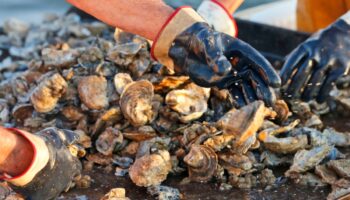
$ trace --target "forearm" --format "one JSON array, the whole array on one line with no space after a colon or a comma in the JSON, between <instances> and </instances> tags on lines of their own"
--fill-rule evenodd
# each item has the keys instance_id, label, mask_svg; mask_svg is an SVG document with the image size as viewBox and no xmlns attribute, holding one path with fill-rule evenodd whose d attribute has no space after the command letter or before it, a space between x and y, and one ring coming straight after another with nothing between
<instances>
[{"instance_id":1,"label":"forearm","mask_svg":"<svg viewBox=\"0 0 350 200\"><path fill-rule=\"evenodd\" d=\"M86 1L76 0L66 0L75 6L94 16L100 20L114 27L117 27L131 33L137 34L149 39L154 40L161 28L168 18L174 11L172 8L167 5L161 0L146 0L142 1L138 0L90 0Z\"/></svg>"},{"instance_id":2,"label":"forearm","mask_svg":"<svg viewBox=\"0 0 350 200\"><path fill-rule=\"evenodd\" d=\"M237 10L239 6L243 3L244 0L216 0L225 7L231 14Z\"/></svg>"},{"instance_id":3,"label":"forearm","mask_svg":"<svg viewBox=\"0 0 350 200\"><path fill-rule=\"evenodd\" d=\"M1 143L0 148L0 174L4 173L12 176L16 176L22 173L26 169L27 169L31 162L33 157L33 149L30 143L26 139L19 135L0 127L0 139Z\"/></svg>"}]
</instances>

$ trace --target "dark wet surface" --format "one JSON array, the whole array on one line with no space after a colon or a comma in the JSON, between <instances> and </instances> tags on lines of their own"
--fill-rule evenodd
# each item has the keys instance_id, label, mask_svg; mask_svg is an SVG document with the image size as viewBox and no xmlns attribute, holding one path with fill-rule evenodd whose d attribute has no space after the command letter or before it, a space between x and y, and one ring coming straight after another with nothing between
<instances>
[{"instance_id":1,"label":"dark wet surface","mask_svg":"<svg viewBox=\"0 0 350 200\"><path fill-rule=\"evenodd\" d=\"M223 200L227 199L234 200L238 199L251 200L272 200L276 199L281 200L287 200L291 199L296 200L318 200L325 199L330 191L330 187L309 187L297 185L288 181L275 188L269 190L265 190L261 188L256 188L249 190L232 189L225 191L220 191L218 185L214 183L199 184L201 183L180 184L185 175L181 176L169 176L168 179L162 184L177 188L184 194L185 199L206 200ZM64 198L70 200L76 199L77 196L85 195L90 200L95 199L99 199L111 189L117 187L125 188L127 196L132 199L153 199L155 198L148 195L145 188L141 188L134 185L129 178L117 177L112 173L106 173L101 169L95 168L94 171L87 172L94 180L91 187L86 189L75 189L63 195ZM325 124L335 128L340 131L350 131L350 119L328 115L323 118ZM284 169L274 169L275 175L283 173Z\"/></svg>"}]
</instances>

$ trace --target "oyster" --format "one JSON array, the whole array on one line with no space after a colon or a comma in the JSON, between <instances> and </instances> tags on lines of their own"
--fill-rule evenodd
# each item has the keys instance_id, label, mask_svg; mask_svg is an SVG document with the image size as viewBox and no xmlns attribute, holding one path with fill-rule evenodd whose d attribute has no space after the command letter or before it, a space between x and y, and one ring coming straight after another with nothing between
<instances>
[{"instance_id":1,"label":"oyster","mask_svg":"<svg viewBox=\"0 0 350 200\"><path fill-rule=\"evenodd\" d=\"M181 114L180 121L187 123L196 119L200 118L207 110L207 106L208 106L207 102L210 94L210 88L203 88L196 85L192 83L186 86L185 89L173 90L166 95L165 101L168 106L175 111Z\"/></svg>"},{"instance_id":2,"label":"oyster","mask_svg":"<svg viewBox=\"0 0 350 200\"><path fill-rule=\"evenodd\" d=\"M317 165L315 168L315 173L321 178L323 182L330 184L331 184L335 183L338 179L337 174L331 169L325 165Z\"/></svg>"},{"instance_id":3,"label":"oyster","mask_svg":"<svg viewBox=\"0 0 350 200\"><path fill-rule=\"evenodd\" d=\"M178 189L166 186L158 185L160 186L152 186L147 188L147 192L153 196L160 200L180 200L182 196Z\"/></svg>"},{"instance_id":4,"label":"oyster","mask_svg":"<svg viewBox=\"0 0 350 200\"><path fill-rule=\"evenodd\" d=\"M244 155L233 154L229 152L225 152L227 153L220 153L218 154L219 160L219 164L231 174L241 175L240 174L241 172L250 170L253 166L253 162L248 156Z\"/></svg>"},{"instance_id":5,"label":"oyster","mask_svg":"<svg viewBox=\"0 0 350 200\"><path fill-rule=\"evenodd\" d=\"M275 104L273 110L277 113L277 117L276 117L279 121L283 122L287 120L289 115L290 115L289 107L288 106L286 102L282 100L277 100Z\"/></svg>"},{"instance_id":6,"label":"oyster","mask_svg":"<svg viewBox=\"0 0 350 200\"><path fill-rule=\"evenodd\" d=\"M250 174L247 174L243 176L239 176L231 175L229 178L229 183L235 187L242 189L249 189L256 186L257 184L257 179L254 175Z\"/></svg>"},{"instance_id":7,"label":"oyster","mask_svg":"<svg viewBox=\"0 0 350 200\"><path fill-rule=\"evenodd\" d=\"M137 127L144 125L149 122L153 118L152 101L154 93L153 92L153 85L148 81L143 80L139 81L133 82L126 86L120 98L120 106L124 116L132 125Z\"/></svg>"},{"instance_id":8,"label":"oyster","mask_svg":"<svg viewBox=\"0 0 350 200\"><path fill-rule=\"evenodd\" d=\"M126 192L124 188L115 188L111 189L107 194L104 194L106 195L99 200L131 200L127 197L126 196Z\"/></svg>"},{"instance_id":9,"label":"oyster","mask_svg":"<svg viewBox=\"0 0 350 200\"><path fill-rule=\"evenodd\" d=\"M67 88L67 83L60 74L57 73L49 77L42 82L36 87L31 96L31 101L36 111L46 113L44 112L49 112L51 111L55 108L57 103L61 97L65 92Z\"/></svg>"},{"instance_id":10,"label":"oyster","mask_svg":"<svg viewBox=\"0 0 350 200\"><path fill-rule=\"evenodd\" d=\"M260 176L259 180L262 186L267 186L274 185L276 181L276 179L275 175L274 175L272 170L265 168L267 169L262 170Z\"/></svg>"},{"instance_id":11,"label":"oyster","mask_svg":"<svg viewBox=\"0 0 350 200\"><path fill-rule=\"evenodd\" d=\"M190 180L198 182L206 182L210 180L213 176L217 167L218 163L218 159L217 156L213 150L209 147L201 145L192 145L191 148L190 152L184 157L184 161L188 166L189 176Z\"/></svg>"},{"instance_id":12,"label":"oyster","mask_svg":"<svg viewBox=\"0 0 350 200\"><path fill-rule=\"evenodd\" d=\"M300 150L296 153L294 157L292 166L289 169L285 174L288 177L293 177L298 176L299 173L305 172L313 168L317 165L331 152L332 148L333 147L326 145L322 145L324 146L314 147L313 149L307 150Z\"/></svg>"},{"instance_id":13,"label":"oyster","mask_svg":"<svg viewBox=\"0 0 350 200\"><path fill-rule=\"evenodd\" d=\"M164 150L160 150L159 152L152 154L148 154L138 158L134 163L129 169L129 174L131 179L136 185L146 187L159 185L163 181L165 180L172 167L171 164L170 155L168 151Z\"/></svg>"},{"instance_id":14,"label":"oyster","mask_svg":"<svg viewBox=\"0 0 350 200\"><path fill-rule=\"evenodd\" d=\"M187 76L166 76L158 83L154 83L154 88L155 92L161 92L165 93L169 91L170 90L178 88L183 85L189 83L189 77Z\"/></svg>"},{"instance_id":15,"label":"oyster","mask_svg":"<svg viewBox=\"0 0 350 200\"><path fill-rule=\"evenodd\" d=\"M260 157L260 161L264 164L268 166L274 167L277 166L291 164L291 160L290 156L285 156L287 155L282 156L282 157L279 155L269 151L265 151L261 153Z\"/></svg>"},{"instance_id":16,"label":"oyster","mask_svg":"<svg viewBox=\"0 0 350 200\"><path fill-rule=\"evenodd\" d=\"M122 93L127 84L132 83L130 82L134 82L133 81L130 75L126 73L117 73L114 77L114 83L116 90L119 94L123 94Z\"/></svg>"},{"instance_id":17,"label":"oyster","mask_svg":"<svg viewBox=\"0 0 350 200\"><path fill-rule=\"evenodd\" d=\"M290 153L294 153L301 149L307 148L308 144L308 139L306 135L298 135L294 137L289 137L279 138L274 136L276 135L291 130L300 122L297 120L288 126L270 130L269 129L261 131L258 136L259 140L264 143L264 146L269 150L273 152L285 154Z\"/></svg>"},{"instance_id":18,"label":"oyster","mask_svg":"<svg viewBox=\"0 0 350 200\"><path fill-rule=\"evenodd\" d=\"M76 63L77 63L78 56L80 55L80 52L74 49L64 50L58 50L50 48L44 48L41 53L43 61L44 66L48 69L55 68L67 68Z\"/></svg>"},{"instance_id":19,"label":"oyster","mask_svg":"<svg viewBox=\"0 0 350 200\"><path fill-rule=\"evenodd\" d=\"M340 179L332 185L332 192L327 196L327 200L336 200L334 199L341 200L346 200L350 198L350 180L344 179Z\"/></svg>"},{"instance_id":20,"label":"oyster","mask_svg":"<svg viewBox=\"0 0 350 200\"><path fill-rule=\"evenodd\" d=\"M113 152L117 145L121 145L123 141L123 135L116 129L109 127L100 135L96 141L96 147L97 151L98 151L104 155L109 156L111 156Z\"/></svg>"},{"instance_id":21,"label":"oyster","mask_svg":"<svg viewBox=\"0 0 350 200\"><path fill-rule=\"evenodd\" d=\"M9 117L10 111L6 100L2 99L0 99L0 124L3 124L8 122L9 121Z\"/></svg>"},{"instance_id":22,"label":"oyster","mask_svg":"<svg viewBox=\"0 0 350 200\"><path fill-rule=\"evenodd\" d=\"M265 107L263 101L256 101L238 110L234 109L231 110L222 117L217 123L219 127L223 130L223 134L221 136L217 136L210 139L205 142L206 145L213 147L213 149L220 149L226 146L232 142L232 150L237 153L242 154L246 153L251 146L256 142L256 133L263 123L266 117L275 117L276 113L272 111ZM215 146L219 145L219 147Z\"/></svg>"},{"instance_id":23,"label":"oyster","mask_svg":"<svg viewBox=\"0 0 350 200\"><path fill-rule=\"evenodd\" d=\"M294 182L298 183L298 184L307 186L320 187L328 185L318 176L312 173L308 172L305 174L300 174L297 179L294 179Z\"/></svg>"},{"instance_id":24,"label":"oyster","mask_svg":"<svg viewBox=\"0 0 350 200\"><path fill-rule=\"evenodd\" d=\"M82 102L89 108L94 110L98 110L106 108L108 106L107 89L107 82L105 78L100 76L86 76L88 77L84 77L79 81L78 88L79 96Z\"/></svg>"},{"instance_id":25,"label":"oyster","mask_svg":"<svg viewBox=\"0 0 350 200\"><path fill-rule=\"evenodd\" d=\"M331 160L331 161L327 163L327 167L328 167L334 171L338 175L343 178L350 178L350 160L348 159L342 159L338 160Z\"/></svg>"}]
</instances>

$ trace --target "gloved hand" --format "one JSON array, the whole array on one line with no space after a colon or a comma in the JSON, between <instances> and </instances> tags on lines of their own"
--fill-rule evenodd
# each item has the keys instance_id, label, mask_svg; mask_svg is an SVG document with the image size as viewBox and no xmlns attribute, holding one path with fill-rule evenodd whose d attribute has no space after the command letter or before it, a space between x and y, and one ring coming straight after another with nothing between
<instances>
[{"instance_id":1,"label":"gloved hand","mask_svg":"<svg viewBox=\"0 0 350 200\"><path fill-rule=\"evenodd\" d=\"M215 30L219 32L225 33L233 37L237 37L238 29L235 21L232 15L226 8L224 8L226 7L216 0L204 0L199 6L197 10L198 14L200 14L209 25ZM243 2L239 1L238 0L237 4L241 4ZM236 5L237 7L240 5Z\"/></svg>"},{"instance_id":2,"label":"gloved hand","mask_svg":"<svg viewBox=\"0 0 350 200\"><path fill-rule=\"evenodd\" d=\"M216 86L220 88L226 88L230 90L236 102L236 106L240 107L255 100L263 100L267 105L272 106L276 98L272 87L280 87L280 78L268 61L252 47L240 40L232 37L226 34L214 31L194 10L188 7L183 7L176 10L175 12L164 26L154 43L151 50L153 57L171 70L189 75L192 80L197 84L204 87L209 87Z\"/></svg>"},{"instance_id":3,"label":"gloved hand","mask_svg":"<svg viewBox=\"0 0 350 200\"><path fill-rule=\"evenodd\" d=\"M287 58L281 72L281 76L283 85L282 90L282 95L289 99L301 99L305 101L309 101L315 99L320 103L324 102L327 98L335 83L338 78L349 73L350 63L350 20L346 20L344 16L326 28L313 35L307 40L296 48ZM347 17L349 19L349 13Z\"/></svg>"},{"instance_id":4,"label":"gloved hand","mask_svg":"<svg viewBox=\"0 0 350 200\"><path fill-rule=\"evenodd\" d=\"M47 128L34 135L26 132L15 129L9 129L22 135L30 141L35 151L35 155L32 164L26 172L18 177L10 178L7 180L11 185L11 187L18 193L22 195L27 199L34 200L44 200L57 198L61 192L68 190L72 182L74 177L80 175L82 168L81 163L76 156L72 155L68 147L73 145L77 139L77 136L71 131L61 130L54 128ZM37 157L45 156L45 151L48 151L48 160L46 164L36 160L43 160ZM39 165L45 165L42 167ZM39 171L36 169L42 169Z\"/></svg>"}]
</instances>

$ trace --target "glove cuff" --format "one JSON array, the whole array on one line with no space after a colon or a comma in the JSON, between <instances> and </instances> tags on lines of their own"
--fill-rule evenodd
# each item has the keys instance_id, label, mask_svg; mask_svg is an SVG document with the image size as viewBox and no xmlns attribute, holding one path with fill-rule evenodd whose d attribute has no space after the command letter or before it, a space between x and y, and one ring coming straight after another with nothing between
<instances>
[{"instance_id":1,"label":"glove cuff","mask_svg":"<svg viewBox=\"0 0 350 200\"><path fill-rule=\"evenodd\" d=\"M151 54L152 58L158 61L165 66L172 72L174 71L174 64L172 60L168 54L173 42L177 36L197 22L205 22L203 18L195 11L191 7L187 6L182 6L184 7L180 7L170 16L162 27L153 43L151 50Z\"/></svg>"},{"instance_id":2,"label":"glove cuff","mask_svg":"<svg viewBox=\"0 0 350 200\"><path fill-rule=\"evenodd\" d=\"M216 31L225 33L236 38L238 33L238 29L235 21L232 15L221 3L216 0L204 0L200 5L197 10L197 11L207 22L210 26L213 26Z\"/></svg>"},{"instance_id":3,"label":"glove cuff","mask_svg":"<svg viewBox=\"0 0 350 200\"><path fill-rule=\"evenodd\" d=\"M35 176L46 166L49 160L49 153L48 149L44 140L37 136L32 134L25 131L14 128L8 128L6 129L16 134L20 135L28 141L31 145L33 149L33 156L32 160L30 164L26 170L20 174L14 177L6 176L0 178L4 180L5 180L12 184L16 186L24 186L32 181Z\"/></svg>"},{"instance_id":4,"label":"glove cuff","mask_svg":"<svg viewBox=\"0 0 350 200\"><path fill-rule=\"evenodd\" d=\"M347 13L341 16L341 19L345 21L346 23L350 25L350 11L347 12Z\"/></svg>"}]
</instances>

